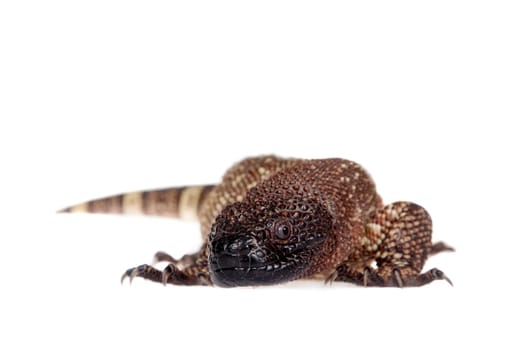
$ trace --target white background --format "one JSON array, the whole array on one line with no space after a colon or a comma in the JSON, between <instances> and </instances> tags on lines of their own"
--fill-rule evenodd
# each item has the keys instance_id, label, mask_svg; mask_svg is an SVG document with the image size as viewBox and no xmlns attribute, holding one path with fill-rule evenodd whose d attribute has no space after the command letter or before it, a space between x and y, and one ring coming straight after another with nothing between
<instances>
[{"instance_id":1,"label":"white background","mask_svg":"<svg viewBox=\"0 0 525 350\"><path fill-rule=\"evenodd\" d=\"M60 1L3 1L0 5L0 267L0 349L32 348L185 349L256 348L412 348L473 347L523 348L523 148L525 80L525 13L517 1L389 1L385 2L241 1L103 1L82 2ZM358 161L371 172L385 201L412 200L426 207L433 216L436 240L443 240L456 247L458 252L432 258L426 266L442 268L455 283L454 289L442 281L417 289L364 289L345 284L296 283L275 287L235 289L167 287L138 280L130 287L119 283L120 274L129 267L148 262L158 249L178 256L196 249L200 242L197 225L161 219L53 214L61 207L98 196L155 187L216 182L227 167L242 157L266 153L309 158L338 156Z\"/></svg>"}]
</instances>

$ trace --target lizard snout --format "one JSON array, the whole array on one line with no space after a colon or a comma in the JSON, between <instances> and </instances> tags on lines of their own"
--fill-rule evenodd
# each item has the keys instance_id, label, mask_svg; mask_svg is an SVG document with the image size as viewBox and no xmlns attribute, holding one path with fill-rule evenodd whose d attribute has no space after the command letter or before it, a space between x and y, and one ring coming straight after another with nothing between
<instances>
[{"instance_id":1,"label":"lizard snout","mask_svg":"<svg viewBox=\"0 0 525 350\"><path fill-rule=\"evenodd\" d=\"M215 285L224 286L224 287L237 285L237 281L240 275L244 274L246 269L251 265L249 254L256 246L254 237L248 236L224 236L210 241L209 248L209 265L211 278Z\"/></svg>"}]
</instances>

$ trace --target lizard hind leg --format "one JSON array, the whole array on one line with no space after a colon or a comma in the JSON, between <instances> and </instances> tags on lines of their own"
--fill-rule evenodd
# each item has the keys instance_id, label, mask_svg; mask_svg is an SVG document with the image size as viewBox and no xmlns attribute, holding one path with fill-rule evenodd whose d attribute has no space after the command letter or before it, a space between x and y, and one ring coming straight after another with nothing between
<instances>
[{"instance_id":1,"label":"lizard hind leg","mask_svg":"<svg viewBox=\"0 0 525 350\"><path fill-rule=\"evenodd\" d=\"M432 245L431 239L432 233L432 223L429 215L423 207L410 202L395 202L377 211L366 226L364 244L362 248L362 255L374 259L378 268L374 268L368 264L357 263L355 257L340 265L337 269L335 280L347 281L366 286L392 286L403 287L424 285L436 280L445 280L452 284L442 271L435 269L420 273L429 255L452 249L442 242Z\"/></svg>"}]
</instances>

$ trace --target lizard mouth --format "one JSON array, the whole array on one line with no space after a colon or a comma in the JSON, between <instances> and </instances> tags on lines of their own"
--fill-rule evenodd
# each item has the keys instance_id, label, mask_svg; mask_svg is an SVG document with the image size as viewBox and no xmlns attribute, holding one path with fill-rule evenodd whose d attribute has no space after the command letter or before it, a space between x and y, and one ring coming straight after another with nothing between
<instances>
[{"instance_id":1,"label":"lizard mouth","mask_svg":"<svg viewBox=\"0 0 525 350\"><path fill-rule=\"evenodd\" d=\"M252 266L243 266L221 267L221 259L216 260L210 259L210 276L214 285L222 287L252 286L261 285L271 285L286 282L295 278L295 274L293 270L292 266L278 263L272 263L264 265Z\"/></svg>"},{"instance_id":2,"label":"lizard mouth","mask_svg":"<svg viewBox=\"0 0 525 350\"><path fill-rule=\"evenodd\" d=\"M226 237L210 242L209 247L209 269L211 279L214 285L222 287L250 286L259 285L270 285L285 282L295 278L297 271L294 261L288 261L282 257L270 253L259 247L253 236L244 236L234 238Z\"/></svg>"}]
</instances>

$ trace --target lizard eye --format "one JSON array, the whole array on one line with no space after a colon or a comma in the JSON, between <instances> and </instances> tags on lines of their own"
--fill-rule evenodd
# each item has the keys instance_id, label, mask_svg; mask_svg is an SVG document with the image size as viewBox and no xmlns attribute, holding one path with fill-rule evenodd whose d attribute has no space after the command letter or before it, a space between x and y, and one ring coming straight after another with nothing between
<instances>
[{"instance_id":1,"label":"lizard eye","mask_svg":"<svg viewBox=\"0 0 525 350\"><path fill-rule=\"evenodd\" d=\"M286 222L280 222L275 225L274 234L277 239L281 240L285 240L289 238L292 232L292 228L290 224Z\"/></svg>"}]
</instances>

